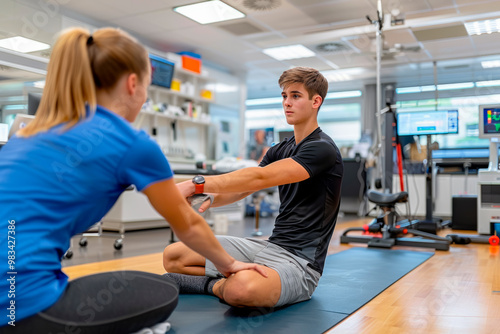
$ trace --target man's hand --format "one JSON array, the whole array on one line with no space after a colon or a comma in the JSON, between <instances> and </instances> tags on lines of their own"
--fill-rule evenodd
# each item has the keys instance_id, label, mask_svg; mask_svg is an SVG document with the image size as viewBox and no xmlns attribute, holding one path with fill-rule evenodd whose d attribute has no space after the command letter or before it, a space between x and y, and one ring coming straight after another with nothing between
<instances>
[{"instance_id":1,"label":"man's hand","mask_svg":"<svg viewBox=\"0 0 500 334\"><path fill-rule=\"evenodd\" d=\"M238 261L235 260L227 269L225 269L217 267L217 268L221 274L222 273L225 277L229 277L230 275L242 270L254 270L264 277L267 278L268 276L264 266L253 263L246 263Z\"/></svg>"},{"instance_id":2,"label":"man's hand","mask_svg":"<svg viewBox=\"0 0 500 334\"><path fill-rule=\"evenodd\" d=\"M183 197L187 199L189 197L195 194L195 187L192 181L188 180L189 181L186 181L179 183L176 184Z\"/></svg>"},{"instance_id":3,"label":"man's hand","mask_svg":"<svg viewBox=\"0 0 500 334\"><path fill-rule=\"evenodd\" d=\"M213 201L214 196L212 195L211 199L209 198L202 203L198 210L198 212L202 213L209 209Z\"/></svg>"}]
</instances>

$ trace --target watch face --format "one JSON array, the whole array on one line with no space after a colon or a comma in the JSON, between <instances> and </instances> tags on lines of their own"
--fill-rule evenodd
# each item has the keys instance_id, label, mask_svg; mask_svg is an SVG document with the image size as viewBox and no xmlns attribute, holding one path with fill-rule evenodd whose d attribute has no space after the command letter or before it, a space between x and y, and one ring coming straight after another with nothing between
<instances>
[{"instance_id":1,"label":"watch face","mask_svg":"<svg viewBox=\"0 0 500 334\"><path fill-rule=\"evenodd\" d=\"M192 183L199 184L204 184L205 182L205 180L203 176L199 175L197 176L195 176L192 181L194 182Z\"/></svg>"}]
</instances>

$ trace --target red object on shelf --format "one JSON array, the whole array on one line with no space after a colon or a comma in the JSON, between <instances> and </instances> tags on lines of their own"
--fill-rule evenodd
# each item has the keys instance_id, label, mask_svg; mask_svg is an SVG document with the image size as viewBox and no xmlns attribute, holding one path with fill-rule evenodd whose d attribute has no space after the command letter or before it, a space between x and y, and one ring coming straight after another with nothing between
<instances>
[{"instance_id":1,"label":"red object on shelf","mask_svg":"<svg viewBox=\"0 0 500 334\"><path fill-rule=\"evenodd\" d=\"M192 57L187 55L183 55L181 56L182 62L182 68L199 74L201 73L201 59L199 58Z\"/></svg>"}]
</instances>

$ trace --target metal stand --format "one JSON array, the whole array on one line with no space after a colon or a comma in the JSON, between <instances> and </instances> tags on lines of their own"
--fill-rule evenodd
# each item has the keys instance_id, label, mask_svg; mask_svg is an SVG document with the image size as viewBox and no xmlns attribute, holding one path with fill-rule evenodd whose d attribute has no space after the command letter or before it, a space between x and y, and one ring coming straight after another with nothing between
<instances>
[{"instance_id":1,"label":"metal stand","mask_svg":"<svg viewBox=\"0 0 500 334\"><path fill-rule=\"evenodd\" d=\"M255 210L255 228L251 235L254 236L262 236L264 232L260 231L259 222L260 214L261 204L266 195L265 192L262 191L258 193L253 197L253 202Z\"/></svg>"}]
</instances>

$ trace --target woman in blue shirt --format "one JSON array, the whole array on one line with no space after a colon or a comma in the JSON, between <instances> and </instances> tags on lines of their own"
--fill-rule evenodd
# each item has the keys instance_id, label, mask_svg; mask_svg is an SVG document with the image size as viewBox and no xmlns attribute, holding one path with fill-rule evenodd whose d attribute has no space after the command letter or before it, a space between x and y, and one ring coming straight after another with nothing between
<instances>
[{"instance_id":1,"label":"woman in blue shirt","mask_svg":"<svg viewBox=\"0 0 500 334\"><path fill-rule=\"evenodd\" d=\"M216 264L217 268L226 275L245 269L254 269L266 276L262 267L237 261L224 251L201 216L192 210L175 185L172 170L157 144L143 131L136 130L131 126L146 99L151 72L147 50L129 35L117 29L104 28L91 35L84 29L73 29L63 33L54 46L48 68L43 96L34 120L19 132L0 151L0 248L0 255L3 277L0 281L0 308L4 314L0 319L0 331L24 333L30 332L43 333L122 333L133 332L167 319L177 302L177 287L161 276L133 271L92 275L69 282L61 267L60 258L69 247L70 237L86 230L105 215L125 189L132 184L146 195L154 207L168 222L181 241Z\"/></svg>"}]
</instances>

